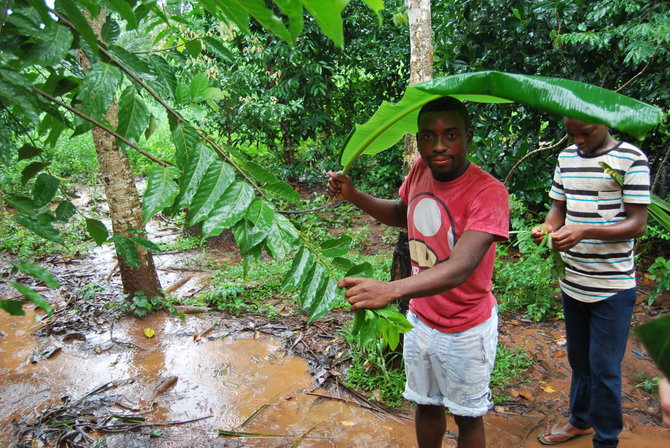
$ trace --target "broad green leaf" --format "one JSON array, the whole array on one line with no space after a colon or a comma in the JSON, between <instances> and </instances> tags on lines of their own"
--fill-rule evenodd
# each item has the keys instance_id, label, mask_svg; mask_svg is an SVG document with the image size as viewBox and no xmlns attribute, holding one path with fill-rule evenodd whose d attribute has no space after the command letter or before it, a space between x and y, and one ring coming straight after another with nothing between
<instances>
[{"instance_id":1,"label":"broad green leaf","mask_svg":"<svg viewBox=\"0 0 670 448\"><path fill-rule=\"evenodd\" d=\"M206 75L202 73L198 73L198 74L194 76L189 86L191 101L197 103L204 101L206 98L206 91L209 87L209 81Z\"/></svg>"},{"instance_id":2,"label":"broad green leaf","mask_svg":"<svg viewBox=\"0 0 670 448\"><path fill-rule=\"evenodd\" d=\"M33 186L32 192L35 203L41 207L49 203L54 197L58 189L60 181L52 175L45 173L40 173Z\"/></svg>"},{"instance_id":3,"label":"broad green leaf","mask_svg":"<svg viewBox=\"0 0 670 448\"><path fill-rule=\"evenodd\" d=\"M12 207L20 213L31 216L35 216L36 212L40 207L35 201L34 199L29 197L16 195L17 196L12 195L5 198L8 205Z\"/></svg>"},{"instance_id":4,"label":"broad green leaf","mask_svg":"<svg viewBox=\"0 0 670 448\"><path fill-rule=\"evenodd\" d=\"M200 140L197 130L187 123L181 123L172 131L172 140L175 146L175 156L178 168L184 168L192 154L196 148L200 148L199 144Z\"/></svg>"},{"instance_id":5,"label":"broad green leaf","mask_svg":"<svg viewBox=\"0 0 670 448\"><path fill-rule=\"evenodd\" d=\"M140 257L134 242L129 238L120 234L113 234L111 239L115 246L116 252L129 267L134 268L140 268Z\"/></svg>"},{"instance_id":6,"label":"broad green leaf","mask_svg":"<svg viewBox=\"0 0 670 448\"><path fill-rule=\"evenodd\" d=\"M53 309L49 303L47 302L45 298L27 286L13 281L6 282L10 285L30 301L50 315L53 311Z\"/></svg>"},{"instance_id":7,"label":"broad green leaf","mask_svg":"<svg viewBox=\"0 0 670 448\"><path fill-rule=\"evenodd\" d=\"M494 71L484 71L443 77L408 86L402 99L396 104L384 102L367 123L357 126L345 145L341 159L346 171L361 154L373 155L393 145L404 135L416 133L417 117L421 106L434 99L448 95L463 100L479 102L517 102L524 105L538 108L560 116L568 116L587 122L602 123L640 139L662 120L662 111L655 107L600 87L571 80L538 76L514 74Z\"/></svg>"},{"instance_id":8,"label":"broad green leaf","mask_svg":"<svg viewBox=\"0 0 670 448\"><path fill-rule=\"evenodd\" d=\"M178 169L170 166L166 167L156 166L149 172L148 179L147 188L142 200L142 215L144 224L157 213L172 205L179 191L178 186L175 180L179 177L180 173Z\"/></svg>"},{"instance_id":9,"label":"broad green leaf","mask_svg":"<svg viewBox=\"0 0 670 448\"><path fill-rule=\"evenodd\" d=\"M22 308L24 304L24 302L16 300L6 300L0 299L0 309L4 310L9 314L13 316L24 316L25 314Z\"/></svg>"},{"instance_id":10,"label":"broad green leaf","mask_svg":"<svg viewBox=\"0 0 670 448\"><path fill-rule=\"evenodd\" d=\"M109 236L109 233L105 225L101 221L94 219L86 218L86 228L88 233L94 240L97 245L100 245L106 242Z\"/></svg>"},{"instance_id":11,"label":"broad green leaf","mask_svg":"<svg viewBox=\"0 0 670 448\"><path fill-rule=\"evenodd\" d=\"M61 201L57 207L55 212L57 220L63 222L67 222L71 217L75 215L77 210L76 206L69 201Z\"/></svg>"},{"instance_id":12,"label":"broad green leaf","mask_svg":"<svg viewBox=\"0 0 670 448\"><path fill-rule=\"evenodd\" d=\"M236 224L244 217L254 197L254 191L250 185L241 181L237 181L231 185L219 199L206 219L202 227L202 232L205 237L217 235Z\"/></svg>"},{"instance_id":13,"label":"broad green leaf","mask_svg":"<svg viewBox=\"0 0 670 448\"><path fill-rule=\"evenodd\" d=\"M289 32L293 42L302 32L304 27L303 12L303 7L300 0L273 0L279 6L281 13L287 17L289 21Z\"/></svg>"},{"instance_id":14,"label":"broad green leaf","mask_svg":"<svg viewBox=\"0 0 670 448\"><path fill-rule=\"evenodd\" d=\"M345 277L363 277L372 278L374 275L374 268L369 262L365 262L352 267L345 273Z\"/></svg>"},{"instance_id":15,"label":"broad green leaf","mask_svg":"<svg viewBox=\"0 0 670 448\"><path fill-rule=\"evenodd\" d=\"M253 225L254 234L259 234L260 241L263 241L272 228L273 220L275 213L274 207L267 201L258 197L251 203L244 218ZM264 235L261 239L260 235Z\"/></svg>"},{"instance_id":16,"label":"broad green leaf","mask_svg":"<svg viewBox=\"0 0 670 448\"><path fill-rule=\"evenodd\" d=\"M57 229L56 229L51 225L43 220L41 220L37 217L31 217L23 215L13 215L13 219L28 229L50 241L65 245L64 241L61 237Z\"/></svg>"},{"instance_id":17,"label":"broad green leaf","mask_svg":"<svg viewBox=\"0 0 670 448\"><path fill-rule=\"evenodd\" d=\"M138 142L144 133L148 126L151 115L146 105L133 86L128 86L122 94L119 100L119 123L117 128L117 132L132 142Z\"/></svg>"},{"instance_id":18,"label":"broad green leaf","mask_svg":"<svg viewBox=\"0 0 670 448\"><path fill-rule=\"evenodd\" d=\"M272 173L260 165L252 161L245 160L240 162L240 166L265 189L292 203L296 204L300 204L300 196L292 186L280 180Z\"/></svg>"},{"instance_id":19,"label":"broad green leaf","mask_svg":"<svg viewBox=\"0 0 670 448\"><path fill-rule=\"evenodd\" d=\"M308 321L310 323L329 312L337 301L339 297L337 285L337 279L329 276L318 292L315 298L311 303Z\"/></svg>"},{"instance_id":20,"label":"broad green leaf","mask_svg":"<svg viewBox=\"0 0 670 448\"><path fill-rule=\"evenodd\" d=\"M281 286L281 290L284 291L287 289L297 289L302 287L314 264L314 256L310 250L303 246L299 250L293 260L291 267L285 276Z\"/></svg>"},{"instance_id":21,"label":"broad green leaf","mask_svg":"<svg viewBox=\"0 0 670 448\"><path fill-rule=\"evenodd\" d=\"M189 158L183 174L180 178L180 191L178 196L176 202L178 208L185 208L189 206L195 194L197 193L199 185L202 179L206 174L209 167L216 158L215 154L210 148L203 145L198 145L197 149L193 152Z\"/></svg>"},{"instance_id":22,"label":"broad green leaf","mask_svg":"<svg viewBox=\"0 0 670 448\"><path fill-rule=\"evenodd\" d=\"M179 82L176 87L175 92L175 98L178 104L182 104L191 103L190 86L182 82Z\"/></svg>"},{"instance_id":23,"label":"broad green leaf","mask_svg":"<svg viewBox=\"0 0 670 448\"><path fill-rule=\"evenodd\" d=\"M99 62L91 66L85 77L76 98L84 104L83 110L93 117L98 119L102 118L112 103L121 84L122 80L122 75L120 70L116 67L102 62Z\"/></svg>"},{"instance_id":24,"label":"broad green leaf","mask_svg":"<svg viewBox=\"0 0 670 448\"><path fill-rule=\"evenodd\" d=\"M145 238L136 236L132 236L128 238L138 246L152 253L158 253L162 252L161 248L157 245L149 240Z\"/></svg>"},{"instance_id":25,"label":"broad green leaf","mask_svg":"<svg viewBox=\"0 0 670 448\"><path fill-rule=\"evenodd\" d=\"M42 281L47 287L51 289L55 289L59 287L60 283L52 273L41 267L26 263L16 263L10 262L11 265L20 271L24 273L34 277Z\"/></svg>"},{"instance_id":26,"label":"broad green leaf","mask_svg":"<svg viewBox=\"0 0 670 448\"><path fill-rule=\"evenodd\" d=\"M216 159L209 167L207 172L200 183L198 191L192 201L187 225L191 226L196 224L208 217L223 194L235 179L235 171L231 166Z\"/></svg>"},{"instance_id":27,"label":"broad green leaf","mask_svg":"<svg viewBox=\"0 0 670 448\"><path fill-rule=\"evenodd\" d=\"M252 201L245 215L245 219L237 224L233 229L237 244L242 254L246 253L263 242L268 235L272 228L274 212L273 207L263 199L257 198Z\"/></svg>"},{"instance_id":28,"label":"broad green leaf","mask_svg":"<svg viewBox=\"0 0 670 448\"><path fill-rule=\"evenodd\" d=\"M229 49L224 46L220 41L210 36L206 36L202 38L206 46L206 50L209 51L218 57L221 61L225 63L229 63L232 61L233 57Z\"/></svg>"},{"instance_id":29,"label":"broad green leaf","mask_svg":"<svg viewBox=\"0 0 670 448\"><path fill-rule=\"evenodd\" d=\"M284 257L294 249L298 236L298 232L288 218L276 212L273 217L273 222L272 227L268 233L265 242L268 249L273 258L280 259Z\"/></svg>"},{"instance_id":30,"label":"broad green leaf","mask_svg":"<svg viewBox=\"0 0 670 448\"><path fill-rule=\"evenodd\" d=\"M37 96L33 89L32 83L16 70L8 70L0 68L0 99L4 104L13 105L21 110L31 122L37 126L40 122L40 116L44 108L44 103Z\"/></svg>"},{"instance_id":31,"label":"broad green leaf","mask_svg":"<svg viewBox=\"0 0 670 448\"><path fill-rule=\"evenodd\" d=\"M156 119L154 115L152 114L151 114L148 126L144 133L144 136L147 141L152 135L153 135L157 128L158 124Z\"/></svg>"},{"instance_id":32,"label":"broad green leaf","mask_svg":"<svg viewBox=\"0 0 670 448\"><path fill-rule=\"evenodd\" d=\"M92 53L97 56L98 50L97 38L87 20L80 11L78 2L72 0L59 0L55 2L55 9L66 17L75 27L78 32L84 39ZM97 14L92 15L97 17Z\"/></svg>"},{"instance_id":33,"label":"broad green leaf","mask_svg":"<svg viewBox=\"0 0 670 448\"><path fill-rule=\"evenodd\" d=\"M340 257L335 257L330 261L333 267L334 267L343 271L347 272L355 266L355 263L350 260L346 258Z\"/></svg>"},{"instance_id":34,"label":"broad green leaf","mask_svg":"<svg viewBox=\"0 0 670 448\"><path fill-rule=\"evenodd\" d=\"M188 53L192 58L196 58L200 56L202 49L202 45L200 41L201 40L196 39L190 41L185 44L185 48Z\"/></svg>"},{"instance_id":35,"label":"broad green leaf","mask_svg":"<svg viewBox=\"0 0 670 448\"><path fill-rule=\"evenodd\" d=\"M69 51L73 41L73 36L71 31L66 27L52 20L46 22L41 35L37 42L28 52L22 60L23 65L27 67L31 65L35 65L50 66L61 62Z\"/></svg>"},{"instance_id":36,"label":"broad green leaf","mask_svg":"<svg viewBox=\"0 0 670 448\"><path fill-rule=\"evenodd\" d=\"M316 262L306 278L299 295L302 310L307 310L311 309L311 305L324 284L324 283L328 281L328 274L323 264Z\"/></svg>"},{"instance_id":37,"label":"broad green leaf","mask_svg":"<svg viewBox=\"0 0 670 448\"><path fill-rule=\"evenodd\" d=\"M49 165L48 163L38 162L33 162L24 168L21 173L22 174L21 179L21 183L24 185L44 168Z\"/></svg>"},{"instance_id":38,"label":"broad green leaf","mask_svg":"<svg viewBox=\"0 0 670 448\"><path fill-rule=\"evenodd\" d=\"M322 32L328 37L339 47L343 47L344 43L343 24L341 15L343 10L349 2L349 0L334 0L327 2L320 0L300 0L303 5L316 20Z\"/></svg>"},{"instance_id":39,"label":"broad green leaf","mask_svg":"<svg viewBox=\"0 0 670 448\"><path fill-rule=\"evenodd\" d=\"M353 240L351 236L346 234L344 234L337 238L330 239L322 243L320 247L323 255L329 257L335 257L342 256L348 253L351 243Z\"/></svg>"},{"instance_id":40,"label":"broad green leaf","mask_svg":"<svg viewBox=\"0 0 670 448\"><path fill-rule=\"evenodd\" d=\"M664 315L634 328L634 332L643 344L651 357L659 368L667 378L670 378L670 315Z\"/></svg>"},{"instance_id":41,"label":"broad green leaf","mask_svg":"<svg viewBox=\"0 0 670 448\"><path fill-rule=\"evenodd\" d=\"M127 22L126 30L131 30L137 28L138 22L137 18L134 13L129 3L124 0L105 0L105 2Z\"/></svg>"},{"instance_id":42,"label":"broad green leaf","mask_svg":"<svg viewBox=\"0 0 670 448\"><path fill-rule=\"evenodd\" d=\"M137 77L146 81L153 81L156 79L156 75L152 69L151 65L141 56L131 53L122 47L113 45L108 49L122 65L136 75Z\"/></svg>"},{"instance_id":43,"label":"broad green leaf","mask_svg":"<svg viewBox=\"0 0 670 448\"><path fill-rule=\"evenodd\" d=\"M291 42L291 36L279 17L275 15L273 11L266 6L265 0L233 0L229 3L235 2L265 28L272 32L282 39L288 42Z\"/></svg>"},{"instance_id":44,"label":"broad green leaf","mask_svg":"<svg viewBox=\"0 0 670 448\"><path fill-rule=\"evenodd\" d=\"M151 66L153 72L157 74L155 82L148 81L146 82L164 98L170 98L174 97L177 86L177 81L174 70L173 70L165 59L158 55L153 54L148 57L147 61Z\"/></svg>"},{"instance_id":45,"label":"broad green leaf","mask_svg":"<svg viewBox=\"0 0 670 448\"><path fill-rule=\"evenodd\" d=\"M101 30L101 34L100 39L107 44L114 44L118 39L122 30L116 20L108 15L103 26Z\"/></svg>"},{"instance_id":46,"label":"broad green leaf","mask_svg":"<svg viewBox=\"0 0 670 448\"><path fill-rule=\"evenodd\" d=\"M19 147L18 158L20 160L25 160L40 155L43 151L42 149L26 143L20 149Z\"/></svg>"},{"instance_id":47,"label":"broad green leaf","mask_svg":"<svg viewBox=\"0 0 670 448\"><path fill-rule=\"evenodd\" d=\"M230 0L223 2L212 0L200 1L207 10L219 17L222 10L223 14L227 19L232 20L243 33L248 34L250 30L249 27L249 16L241 4L245 0Z\"/></svg>"}]
</instances>

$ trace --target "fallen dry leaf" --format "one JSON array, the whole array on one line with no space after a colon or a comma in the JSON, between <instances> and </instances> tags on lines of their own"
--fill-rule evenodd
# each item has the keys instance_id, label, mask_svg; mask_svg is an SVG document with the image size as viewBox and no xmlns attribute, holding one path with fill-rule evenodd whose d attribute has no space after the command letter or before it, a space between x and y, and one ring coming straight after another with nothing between
<instances>
[{"instance_id":1,"label":"fallen dry leaf","mask_svg":"<svg viewBox=\"0 0 670 448\"><path fill-rule=\"evenodd\" d=\"M540 381L539 383L541 389L548 393L555 393L556 391L554 388L545 382L544 381Z\"/></svg>"}]
</instances>

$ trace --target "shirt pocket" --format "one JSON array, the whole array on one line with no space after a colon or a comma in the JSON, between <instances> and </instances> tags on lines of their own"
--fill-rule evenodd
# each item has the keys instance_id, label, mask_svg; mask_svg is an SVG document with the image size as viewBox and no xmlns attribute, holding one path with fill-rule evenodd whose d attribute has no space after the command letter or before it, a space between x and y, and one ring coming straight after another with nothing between
<instances>
[{"instance_id":1,"label":"shirt pocket","mask_svg":"<svg viewBox=\"0 0 670 448\"><path fill-rule=\"evenodd\" d=\"M598 214L603 218L609 220L613 219L621 210L622 200L621 202L622 194L621 190L616 190L612 191L598 191Z\"/></svg>"}]
</instances>

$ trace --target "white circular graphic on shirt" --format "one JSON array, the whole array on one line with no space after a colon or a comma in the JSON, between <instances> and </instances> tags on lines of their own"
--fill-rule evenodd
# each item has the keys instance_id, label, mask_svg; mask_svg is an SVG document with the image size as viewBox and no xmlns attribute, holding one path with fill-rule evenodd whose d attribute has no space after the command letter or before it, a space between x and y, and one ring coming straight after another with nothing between
<instances>
[{"instance_id":1,"label":"white circular graphic on shirt","mask_svg":"<svg viewBox=\"0 0 670 448\"><path fill-rule=\"evenodd\" d=\"M434 236L440 229L442 225L441 214L438 203L433 198L423 198L415 207L413 216L414 226L426 237Z\"/></svg>"}]
</instances>

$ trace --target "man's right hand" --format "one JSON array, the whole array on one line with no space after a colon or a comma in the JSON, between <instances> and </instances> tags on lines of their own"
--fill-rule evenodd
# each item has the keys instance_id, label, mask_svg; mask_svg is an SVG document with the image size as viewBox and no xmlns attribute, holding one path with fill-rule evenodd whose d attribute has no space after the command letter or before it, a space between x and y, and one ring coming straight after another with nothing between
<instances>
[{"instance_id":1,"label":"man's right hand","mask_svg":"<svg viewBox=\"0 0 670 448\"><path fill-rule=\"evenodd\" d=\"M544 224L533 227L531 230L531 238L535 244L539 245L547 234L550 234L553 230L552 226L548 224Z\"/></svg>"},{"instance_id":2,"label":"man's right hand","mask_svg":"<svg viewBox=\"0 0 670 448\"><path fill-rule=\"evenodd\" d=\"M327 174L330 176L327 187L327 195L336 199L345 200L349 201L355 192L355 188L350 178L340 172L333 172L331 171Z\"/></svg>"}]
</instances>

